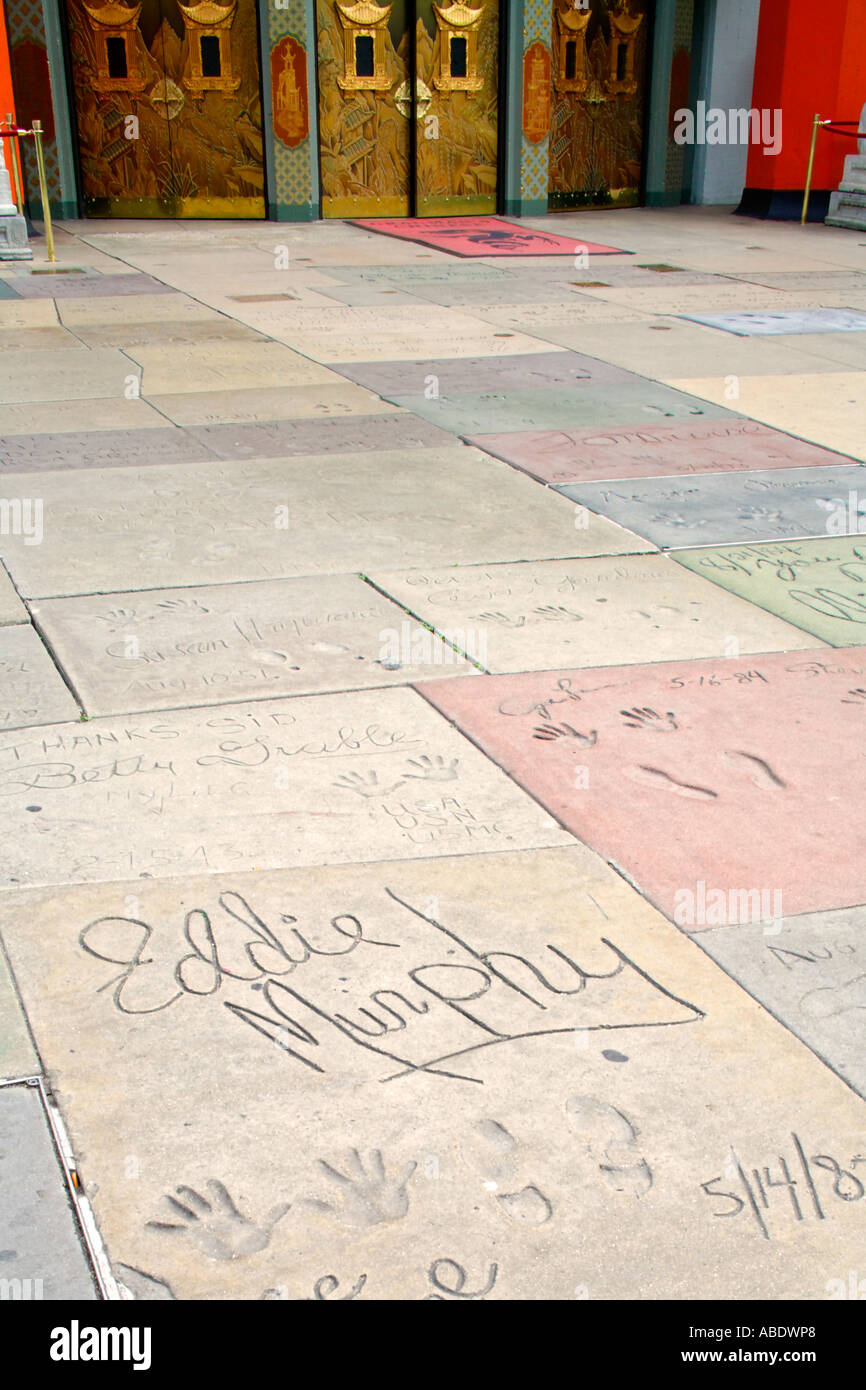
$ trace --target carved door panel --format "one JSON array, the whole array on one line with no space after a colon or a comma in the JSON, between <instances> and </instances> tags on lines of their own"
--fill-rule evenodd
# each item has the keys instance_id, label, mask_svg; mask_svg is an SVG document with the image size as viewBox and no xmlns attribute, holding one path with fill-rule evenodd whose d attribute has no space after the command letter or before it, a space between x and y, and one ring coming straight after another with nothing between
<instances>
[{"instance_id":1,"label":"carved door panel","mask_svg":"<svg viewBox=\"0 0 866 1390\"><path fill-rule=\"evenodd\" d=\"M323 216L328 217L437 215L496 211L499 0L477 0L472 6L451 0L397 0L390 4L364 0L317 0L319 108Z\"/></svg>"},{"instance_id":2,"label":"carved door panel","mask_svg":"<svg viewBox=\"0 0 866 1390\"><path fill-rule=\"evenodd\" d=\"M85 211L87 215L130 217L261 217L265 215L262 127L256 0L203 1L183 6L176 0L142 0L128 5L113 1L67 0L68 31Z\"/></svg>"},{"instance_id":3,"label":"carved door panel","mask_svg":"<svg viewBox=\"0 0 866 1390\"><path fill-rule=\"evenodd\" d=\"M585 206L631 206L639 202L642 171L651 0L588 0L587 4L566 0L553 0L552 47L552 107L549 143L549 205L552 209Z\"/></svg>"}]
</instances>

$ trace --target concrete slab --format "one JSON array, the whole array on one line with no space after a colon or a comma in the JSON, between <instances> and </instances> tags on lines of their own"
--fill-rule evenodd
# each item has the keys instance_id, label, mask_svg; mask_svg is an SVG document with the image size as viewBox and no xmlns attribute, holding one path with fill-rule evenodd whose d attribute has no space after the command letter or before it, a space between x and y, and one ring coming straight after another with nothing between
<instances>
[{"instance_id":1,"label":"concrete slab","mask_svg":"<svg viewBox=\"0 0 866 1390\"><path fill-rule=\"evenodd\" d=\"M820 269L816 267L812 270L796 271L755 271L747 277L751 283L777 289L809 292L813 293L818 290L843 293L849 290L866 294L866 275L845 269L840 270Z\"/></svg>"},{"instance_id":2,"label":"concrete slab","mask_svg":"<svg viewBox=\"0 0 866 1390\"><path fill-rule=\"evenodd\" d=\"M223 316L207 306L182 294L173 291L168 294L163 293L137 296L132 300L124 297L112 298L101 298L96 302L86 299L62 302L57 306L56 315L65 326L75 329L97 326L154 323L217 323L225 321Z\"/></svg>"},{"instance_id":3,"label":"concrete slab","mask_svg":"<svg viewBox=\"0 0 866 1390\"><path fill-rule=\"evenodd\" d=\"M62 1170L58 1161L39 1092L31 1087L0 1088L0 1264L5 1298L60 1300L96 1300L97 1294L89 1263L82 1246ZM22 1282L10 1285L14 1292L6 1292L6 1280Z\"/></svg>"},{"instance_id":4,"label":"concrete slab","mask_svg":"<svg viewBox=\"0 0 866 1390\"><path fill-rule=\"evenodd\" d=\"M17 278L15 282L16 293L26 299L39 298L49 298L64 300L77 298L88 299L121 296L136 296L173 293L170 287L149 276L138 273L103 275L88 273L84 274L67 274Z\"/></svg>"},{"instance_id":5,"label":"concrete slab","mask_svg":"<svg viewBox=\"0 0 866 1390\"><path fill-rule=\"evenodd\" d=\"M704 1296L731 1299L825 1298L828 1279L855 1267L862 1247L861 1207L823 1158L832 1154L846 1171L862 1149L862 1101L588 850L574 848L333 869L128 883L6 898L3 929L48 1069L62 1079L61 1105L80 1146L82 1176L117 1274L138 1297L395 1300L685 1298L697 1284ZM759 1187L764 1164L777 1184L787 1164L793 1188ZM110 1082L95 1079L92 1058L111 1055ZM146 940L148 965L137 967Z\"/></svg>"},{"instance_id":6,"label":"concrete slab","mask_svg":"<svg viewBox=\"0 0 866 1390\"><path fill-rule=\"evenodd\" d=\"M627 304L642 312L670 315L695 316L779 312L786 312L817 307L821 302L821 293L810 289L798 292L785 291L761 286L742 279L721 281L711 285L682 286L668 283L665 277L658 277L662 283L646 287L620 287L585 289L583 293L601 302L613 305Z\"/></svg>"},{"instance_id":7,"label":"concrete slab","mask_svg":"<svg viewBox=\"0 0 866 1390\"><path fill-rule=\"evenodd\" d=\"M843 464L837 467L778 469L766 472L716 473L688 479L663 477L621 482L564 484L558 489L577 502L651 539L662 548L742 541L837 534L866 526L866 465ZM864 515L848 506L849 491L860 489L864 500Z\"/></svg>"},{"instance_id":8,"label":"concrete slab","mask_svg":"<svg viewBox=\"0 0 866 1390\"><path fill-rule=\"evenodd\" d=\"M150 429L165 428L165 417L141 398L105 397L94 400L55 400L50 402L7 405L0 404L0 437L53 433ZM137 374L139 369L129 362L130 375Z\"/></svg>"},{"instance_id":9,"label":"concrete slab","mask_svg":"<svg viewBox=\"0 0 866 1390\"><path fill-rule=\"evenodd\" d=\"M745 336L788 334L812 334L866 331L866 314L851 310L832 308L788 310L780 309L762 313L691 314L687 316L694 321L733 334Z\"/></svg>"},{"instance_id":10,"label":"concrete slab","mask_svg":"<svg viewBox=\"0 0 866 1390\"><path fill-rule=\"evenodd\" d=\"M682 585L670 559L659 554L418 571L370 575L371 581L494 673L653 661L724 654L734 632L741 651L787 650L812 646L815 640L776 620L770 625L750 604L719 605L706 584Z\"/></svg>"},{"instance_id":11,"label":"concrete slab","mask_svg":"<svg viewBox=\"0 0 866 1390\"><path fill-rule=\"evenodd\" d=\"M193 434L178 428L152 428L154 429L103 430L25 435L0 436L0 472L25 472L62 469L144 467L156 464L199 462L217 455Z\"/></svg>"},{"instance_id":12,"label":"concrete slab","mask_svg":"<svg viewBox=\"0 0 866 1390\"><path fill-rule=\"evenodd\" d=\"M550 344L540 342L525 332L501 331L476 321L471 328L460 325L438 325L423 333L407 331L403 332L376 329L354 335L306 331L302 333L291 327L284 332L271 328L271 335L291 344L297 351L317 362L330 364L338 362L380 360L422 360L433 357L473 358L486 355L522 354L551 351Z\"/></svg>"},{"instance_id":13,"label":"concrete slab","mask_svg":"<svg viewBox=\"0 0 866 1390\"><path fill-rule=\"evenodd\" d=\"M580 354L555 350L505 356L486 356L456 360L452 358L386 362L348 362L335 365L334 370L369 389L389 398L403 397L408 393L423 393L428 397L434 392L447 395L494 390L503 391L581 387L583 383L631 383L633 379L629 374L596 359Z\"/></svg>"},{"instance_id":14,"label":"concrete slab","mask_svg":"<svg viewBox=\"0 0 866 1390\"><path fill-rule=\"evenodd\" d=\"M94 349L82 354L81 349L72 348L51 353L50 363L41 351L21 351L3 365L3 383L0 387L0 406L17 403L114 397L137 394L141 373L139 368L129 357L115 349Z\"/></svg>"},{"instance_id":15,"label":"concrete slab","mask_svg":"<svg viewBox=\"0 0 866 1390\"><path fill-rule=\"evenodd\" d=\"M733 418L719 420L695 418L678 425L645 424L633 427L616 425L604 430L593 427L564 431L533 431L474 435L469 442L553 485L583 481L796 468L839 467L847 462L842 456L750 420Z\"/></svg>"},{"instance_id":16,"label":"concrete slab","mask_svg":"<svg viewBox=\"0 0 866 1390\"><path fill-rule=\"evenodd\" d=\"M45 541L31 546L24 535L6 537L4 559L20 593L26 597L56 597L89 593L387 569L408 565L451 564L647 551L656 547L601 518L586 532L575 530L573 505L505 465L463 445L444 448L301 456L294 458L98 470L42 472L38 484L45 515ZM6 474L3 492L9 501L32 499L33 474Z\"/></svg>"},{"instance_id":17,"label":"concrete slab","mask_svg":"<svg viewBox=\"0 0 866 1390\"><path fill-rule=\"evenodd\" d=\"M473 674L475 669L433 635L416 632L419 662L412 661L411 645L401 661L400 631L407 614L354 575L307 578L47 600L33 605L33 616L81 699L87 714L98 715L391 685L417 678L419 665L429 674Z\"/></svg>"},{"instance_id":18,"label":"concrete slab","mask_svg":"<svg viewBox=\"0 0 866 1390\"><path fill-rule=\"evenodd\" d=\"M866 460L866 447L862 425L866 403L866 390L863 373L839 371L815 374L799 374L739 377L737 407L743 414L860 460ZM669 380L667 384L720 404L726 400L724 381L718 376L713 378Z\"/></svg>"},{"instance_id":19,"label":"concrete slab","mask_svg":"<svg viewBox=\"0 0 866 1390\"><path fill-rule=\"evenodd\" d=\"M866 561L866 542L861 534L807 541L748 546L714 547L673 552L673 558L690 569L809 632L835 647L854 646L866 640Z\"/></svg>"},{"instance_id":20,"label":"concrete slab","mask_svg":"<svg viewBox=\"0 0 866 1390\"><path fill-rule=\"evenodd\" d=\"M25 734L0 733L0 795L4 804L6 884L110 881L122 877L174 876L193 872L373 861L386 858L486 852L569 843L571 837L412 690L393 688L148 714L48 727Z\"/></svg>"},{"instance_id":21,"label":"concrete slab","mask_svg":"<svg viewBox=\"0 0 866 1390\"><path fill-rule=\"evenodd\" d=\"M41 1072L41 1065L37 1056L18 995L1 946L0 949L0 1082L35 1076Z\"/></svg>"},{"instance_id":22,"label":"concrete slab","mask_svg":"<svg viewBox=\"0 0 866 1390\"><path fill-rule=\"evenodd\" d=\"M672 918L685 893L694 895L700 882L714 889L768 893L781 916L851 906L866 900L866 871L859 818L840 814L840 807L860 805L866 790L866 760L850 753L862 742L866 701L853 692L866 685L866 648L791 652L696 661L488 677L478 682L445 681L419 685L424 695L580 838L621 869L638 888ZM737 652L738 634L732 632L729 651Z\"/></svg>"},{"instance_id":23,"label":"concrete slab","mask_svg":"<svg viewBox=\"0 0 866 1390\"><path fill-rule=\"evenodd\" d=\"M29 619L27 612L16 591L6 571L0 562L0 625L28 623Z\"/></svg>"},{"instance_id":24,"label":"concrete slab","mask_svg":"<svg viewBox=\"0 0 866 1390\"><path fill-rule=\"evenodd\" d=\"M133 348L156 345L165 346L216 342L259 343L267 340L253 328L221 316L218 321L190 319L130 323L114 322L77 327L76 332L82 343L89 347L110 347Z\"/></svg>"},{"instance_id":25,"label":"concrete slab","mask_svg":"<svg viewBox=\"0 0 866 1390\"><path fill-rule=\"evenodd\" d=\"M366 415L355 413L333 417L290 421L266 421L259 424L223 424L195 427L188 433L201 442L212 456L225 459L308 456L315 451L323 453L369 450L374 451L408 448L439 448L453 445L453 439L448 433L406 411L387 408L384 403L376 402L380 407L379 413Z\"/></svg>"},{"instance_id":26,"label":"concrete slab","mask_svg":"<svg viewBox=\"0 0 866 1390\"><path fill-rule=\"evenodd\" d=\"M0 327L5 331L13 329L33 329L43 327L56 327L58 323L58 312L52 301L26 300L17 299L9 302L0 302Z\"/></svg>"},{"instance_id":27,"label":"concrete slab","mask_svg":"<svg viewBox=\"0 0 866 1390\"><path fill-rule=\"evenodd\" d=\"M395 407L368 391L334 376L327 384L246 389L234 392L219 390L179 393L151 396L152 405L166 418L183 427L235 424L266 424L278 420L367 416L373 414L395 413Z\"/></svg>"},{"instance_id":28,"label":"concrete slab","mask_svg":"<svg viewBox=\"0 0 866 1390\"><path fill-rule=\"evenodd\" d=\"M74 350L86 352L87 348L73 332L59 325L27 328L5 328L0 325L0 354L15 353L19 351ZM94 347L109 344L94 343Z\"/></svg>"},{"instance_id":29,"label":"concrete slab","mask_svg":"<svg viewBox=\"0 0 866 1390\"><path fill-rule=\"evenodd\" d=\"M510 283L509 272L500 264L490 266L474 261L454 262L451 258L444 257L440 259L430 258L427 263L383 265L328 265L328 276L349 284L390 285L404 285L409 287L431 283L457 283L465 285L480 283L493 284ZM323 286L325 294L330 292Z\"/></svg>"},{"instance_id":30,"label":"concrete slab","mask_svg":"<svg viewBox=\"0 0 866 1390\"><path fill-rule=\"evenodd\" d=\"M734 979L810 1048L854 1090L866 1099L866 1070L862 1042L862 1012L866 1004L864 989L866 982L866 909L862 907L781 919L778 931L767 932L766 926L747 924L702 929L695 934L700 946Z\"/></svg>"},{"instance_id":31,"label":"concrete slab","mask_svg":"<svg viewBox=\"0 0 866 1390\"><path fill-rule=\"evenodd\" d=\"M558 287L553 287L549 303L500 304L488 300L483 303L473 303L472 312L475 317L504 330L537 336L547 341L546 351L550 351L551 341L579 352L583 347L581 331L586 324L631 323L643 320L647 317L641 309L628 307L628 303L620 304L592 301L587 290L565 303L555 296Z\"/></svg>"},{"instance_id":32,"label":"concrete slab","mask_svg":"<svg viewBox=\"0 0 866 1390\"><path fill-rule=\"evenodd\" d=\"M0 731L79 718L80 711L36 632L29 624L19 623L0 627Z\"/></svg>"},{"instance_id":33,"label":"concrete slab","mask_svg":"<svg viewBox=\"0 0 866 1390\"><path fill-rule=\"evenodd\" d=\"M605 427L613 419L636 423L661 419L726 418L729 412L688 395L639 379L611 384L591 379L576 381L572 390L539 387L503 388L471 394L440 394L439 398L429 399L422 393L393 396L397 404L443 428L465 437L512 431L565 429L576 426Z\"/></svg>"},{"instance_id":34,"label":"concrete slab","mask_svg":"<svg viewBox=\"0 0 866 1390\"><path fill-rule=\"evenodd\" d=\"M130 348L127 356L141 368L142 394L149 397L178 393L259 389L275 386L331 384L334 379L332 373L281 344L269 342L249 344L222 344L214 342L167 347L159 345L138 345Z\"/></svg>"}]
</instances>

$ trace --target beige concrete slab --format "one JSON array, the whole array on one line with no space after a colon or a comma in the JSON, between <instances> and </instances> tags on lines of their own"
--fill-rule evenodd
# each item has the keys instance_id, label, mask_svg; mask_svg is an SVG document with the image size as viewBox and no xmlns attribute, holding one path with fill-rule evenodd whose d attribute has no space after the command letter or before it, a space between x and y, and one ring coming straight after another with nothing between
<instances>
[{"instance_id":1,"label":"beige concrete slab","mask_svg":"<svg viewBox=\"0 0 866 1390\"><path fill-rule=\"evenodd\" d=\"M488 323L512 330L532 334L536 332L549 339L548 328L569 329L586 324L633 323L645 319L646 315L639 308L631 308L627 304L595 303L585 295L564 302L555 300L550 303L523 303L512 305L494 304L472 304L473 316ZM581 351L577 340L571 346Z\"/></svg>"},{"instance_id":2,"label":"beige concrete slab","mask_svg":"<svg viewBox=\"0 0 866 1390\"><path fill-rule=\"evenodd\" d=\"M334 384L275 387L237 391L176 392L170 395L153 395L150 402L161 417L181 426L193 427L215 423L238 423L287 419L329 418L337 416L398 414L398 409L370 391L335 377Z\"/></svg>"},{"instance_id":3,"label":"beige concrete slab","mask_svg":"<svg viewBox=\"0 0 866 1390\"><path fill-rule=\"evenodd\" d=\"M132 296L104 297L97 299L64 300L57 309L61 322L70 327L97 325L107 323L159 323L186 320L193 322L216 322L221 317L216 311L181 294L144 294Z\"/></svg>"},{"instance_id":4,"label":"beige concrete slab","mask_svg":"<svg viewBox=\"0 0 866 1390\"><path fill-rule=\"evenodd\" d=\"M45 403L32 402L9 405L0 404L0 435L19 435L96 430L116 430L166 427L165 417L141 398L105 397L95 400L56 400ZM134 364L129 363L130 374L138 374L139 370Z\"/></svg>"},{"instance_id":5,"label":"beige concrete slab","mask_svg":"<svg viewBox=\"0 0 866 1390\"><path fill-rule=\"evenodd\" d=\"M406 613L354 575L331 575L312 578L48 600L33 605L33 615L90 715L209 704L405 683L423 669L425 676L474 674L475 668L416 623L406 622Z\"/></svg>"},{"instance_id":6,"label":"beige concrete slab","mask_svg":"<svg viewBox=\"0 0 866 1390\"><path fill-rule=\"evenodd\" d=\"M829 341L826 336L799 336L793 341L776 338L736 338L671 317L626 323L588 324L580 330L581 351L628 370L653 378L715 374L722 378L735 374L755 375L838 371L831 349L824 353L820 344Z\"/></svg>"},{"instance_id":7,"label":"beige concrete slab","mask_svg":"<svg viewBox=\"0 0 866 1390\"><path fill-rule=\"evenodd\" d=\"M24 328L4 328L0 322L0 355L0 371L3 371L3 360L12 360L4 354L16 354L21 351L46 350L78 350L86 353L88 346L72 332L59 325ZM95 346L114 346L103 342L91 344Z\"/></svg>"},{"instance_id":8,"label":"beige concrete slab","mask_svg":"<svg viewBox=\"0 0 866 1390\"><path fill-rule=\"evenodd\" d=\"M737 279L726 284L680 285L661 284L657 286L585 289L581 292L601 302L629 306L647 313L675 314L704 313L727 311L740 312L820 307L826 300L821 290L791 291L778 290Z\"/></svg>"},{"instance_id":9,"label":"beige concrete slab","mask_svg":"<svg viewBox=\"0 0 866 1390\"><path fill-rule=\"evenodd\" d=\"M588 529L575 529L575 505L477 450L456 444L453 448L421 448L184 465L44 472L39 475L46 537L42 545L28 545L25 537L8 536L4 558L20 592L28 598L56 596L395 568L593 554L647 552L657 547L601 517ZM32 474L7 474L3 491L9 500L32 497Z\"/></svg>"},{"instance_id":10,"label":"beige concrete slab","mask_svg":"<svg viewBox=\"0 0 866 1390\"><path fill-rule=\"evenodd\" d=\"M117 878L330 863L358 863L386 858L486 852L570 843L570 835L412 690L394 688L100 719L0 735L0 797L4 810L4 885L107 881Z\"/></svg>"},{"instance_id":11,"label":"beige concrete slab","mask_svg":"<svg viewBox=\"0 0 866 1390\"><path fill-rule=\"evenodd\" d=\"M64 401L105 397L123 397L137 391L141 373L139 367L127 356L115 349L92 349L83 354L80 349L70 348L53 352L49 363L40 351L21 351L4 364L2 383L0 387L0 405L28 402Z\"/></svg>"},{"instance_id":12,"label":"beige concrete slab","mask_svg":"<svg viewBox=\"0 0 866 1390\"><path fill-rule=\"evenodd\" d=\"M28 614L15 589L6 571L0 562L0 625L25 623L29 621Z\"/></svg>"},{"instance_id":13,"label":"beige concrete slab","mask_svg":"<svg viewBox=\"0 0 866 1390\"><path fill-rule=\"evenodd\" d=\"M855 1267L862 1249L862 1196L835 1176L862 1153L862 1101L594 855L576 845L564 850L163 882L139 879L97 888L11 895L3 901L2 931L78 1157L81 1177L117 1275L138 1298L588 1300L704 1297L731 1299L824 1299L829 1280Z\"/></svg>"},{"instance_id":14,"label":"beige concrete slab","mask_svg":"<svg viewBox=\"0 0 866 1390\"><path fill-rule=\"evenodd\" d=\"M738 383L737 409L743 414L859 460L866 460L866 441L863 428L864 412L866 408L866 379L862 373L838 371L801 375L795 373L786 375L740 376ZM666 384L720 404L726 403L724 378L671 378Z\"/></svg>"},{"instance_id":15,"label":"beige concrete slab","mask_svg":"<svg viewBox=\"0 0 866 1390\"><path fill-rule=\"evenodd\" d=\"M89 325L79 325L76 329L77 340L84 347L106 346L132 349L142 345L164 345L214 343L226 342L237 343L250 343L267 341L264 337L253 329L228 317L223 316L213 321L209 320L181 319L169 321L134 323L114 322Z\"/></svg>"},{"instance_id":16,"label":"beige concrete slab","mask_svg":"<svg viewBox=\"0 0 866 1390\"><path fill-rule=\"evenodd\" d=\"M0 328L5 330L18 329L30 329L44 327L57 327L58 315L53 301L49 299L39 300L5 300L0 300Z\"/></svg>"},{"instance_id":17,"label":"beige concrete slab","mask_svg":"<svg viewBox=\"0 0 866 1390\"><path fill-rule=\"evenodd\" d=\"M42 1071L36 1054L20 1001L1 946L0 947L0 1082L36 1075Z\"/></svg>"},{"instance_id":18,"label":"beige concrete slab","mask_svg":"<svg viewBox=\"0 0 866 1390\"><path fill-rule=\"evenodd\" d=\"M0 731L79 718L80 711L35 630L29 624L18 623L0 627Z\"/></svg>"},{"instance_id":19,"label":"beige concrete slab","mask_svg":"<svg viewBox=\"0 0 866 1390\"><path fill-rule=\"evenodd\" d=\"M681 585L675 564L665 555L639 555L559 561L370 575L374 583L494 673L623 664L813 647L815 639L786 623L742 600L733 605L719 604L706 580L696 585Z\"/></svg>"},{"instance_id":20,"label":"beige concrete slab","mask_svg":"<svg viewBox=\"0 0 866 1390\"><path fill-rule=\"evenodd\" d=\"M142 394L146 396L192 392L225 391L296 385L338 384L338 377L281 344L266 342L244 344L208 342L170 346L140 344L129 348L127 357L141 367Z\"/></svg>"}]
</instances>

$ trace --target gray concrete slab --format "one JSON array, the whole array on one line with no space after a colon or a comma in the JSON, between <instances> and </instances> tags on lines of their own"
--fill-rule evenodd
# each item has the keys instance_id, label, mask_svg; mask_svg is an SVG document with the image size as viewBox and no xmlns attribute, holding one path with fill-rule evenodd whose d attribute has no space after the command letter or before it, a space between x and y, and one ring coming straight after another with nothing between
<instances>
[{"instance_id":1,"label":"gray concrete slab","mask_svg":"<svg viewBox=\"0 0 866 1390\"><path fill-rule=\"evenodd\" d=\"M0 1282L4 1299L95 1301L97 1294L88 1259L84 1253L62 1170L56 1154L38 1090L24 1087L0 1088Z\"/></svg>"},{"instance_id":2,"label":"gray concrete slab","mask_svg":"<svg viewBox=\"0 0 866 1390\"><path fill-rule=\"evenodd\" d=\"M32 613L90 716L402 684L419 676L410 653L401 661L399 636L406 613L355 576L328 575L307 579L282 580L48 600L33 604ZM475 669L429 633L424 667L431 676L473 674Z\"/></svg>"},{"instance_id":3,"label":"gray concrete slab","mask_svg":"<svg viewBox=\"0 0 866 1390\"><path fill-rule=\"evenodd\" d=\"M28 624L19 624L0 627L0 730L79 719L80 710L35 630Z\"/></svg>"},{"instance_id":4,"label":"gray concrete slab","mask_svg":"<svg viewBox=\"0 0 866 1390\"><path fill-rule=\"evenodd\" d=\"M863 1046L863 1012L866 1007L866 907L784 917L772 924L746 923L707 927L694 933L695 940L724 970L813 1051L860 1095L866 1098L866 1058ZM849 1180L845 1190L852 1195L859 1185L866 1190L866 1163L852 1170L854 1181Z\"/></svg>"},{"instance_id":5,"label":"gray concrete slab","mask_svg":"<svg viewBox=\"0 0 866 1390\"><path fill-rule=\"evenodd\" d=\"M138 396L141 371L138 365L116 348L98 348L82 353L79 347L53 351L48 357L40 350L20 351L4 365L2 383L0 387L0 406L18 403L66 401L105 397L129 399Z\"/></svg>"},{"instance_id":6,"label":"gray concrete slab","mask_svg":"<svg viewBox=\"0 0 866 1390\"><path fill-rule=\"evenodd\" d=\"M772 469L765 472L719 473L692 478L645 478L635 483L630 481L592 484L565 484L558 488L563 494L668 548L839 534L856 531L859 520L866 529L866 517L855 507L852 516L848 505L849 492L866 498L866 465L841 465L829 468Z\"/></svg>"},{"instance_id":7,"label":"gray concrete slab","mask_svg":"<svg viewBox=\"0 0 866 1390\"><path fill-rule=\"evenodd\" d=\"M31 546L23 535L6 537L4 560L21 593L28 597L56 597L74 594L352 572L415 565L522 559L653 550L655 546L602 519L586 534L574 528L574 509L558 495L474 449L459 444L447 449L412 449L186 465L40 473L37 486L45 507L43 544ZM33 474L8 474L3 487L9 501L32 497Z\"/></svg>"},{"instance_id":8,"label":"gray concrete slab","mask_svg":"<svg viewBox=\"0 0 866 1390\"><path fill-rule=\"evenodd\" d=\"M26 1021L23 1009L2 949L0 944L0 1081L14 1080L37 1075L42 1071Z\"/></svg>"},{"instance_id":9,"label":"gray concrete slab","mask_svg":"<svg viewBox=\"0 0 866 1390\"><path fill-rule=\"evenodd\" d=\"M0 793L4 810L4 885L93 881L214 871L498 851L568 843L569 834L411 689L392 688L98 719L0 735ZM406 659L419 679L443 672L423 632L415 622L407 628ZM402 623L394 641L398 660L404 648Z\"/></svg>"},{"instance_id":10,"label":"gray concrete slab","mask_svg":"<svg viewBox=\"0 0 866 1390\"><path fill-rule=\"evenodd\" d=\"M64 1083L60 1097L110 1259L145 1298L155 1284L180 1299L404 1299L583 1300L670 1298L825 1298L829 1278L859 1266L864 1205L821 1159L832 1155L846 1171L863 1148L863 1102L599 858L577 844L566 849L275 873L211 875L19 894L0 901L4 932L41 1052ZM780 1182L784 1160L797 1187L765 1187L766 1205L755 1200L754 1167ZM111 1059L110 1085L93 1068L100 1054Z\"/></svg>"},{"instance_id":11,"label":"gray concrete slab","mask_svg":"<svg viewBox=\"0 0 866 1390\"><path fill-rule=\"evenodd\" d=\"M692 314L682 316L699 323L741 336L812 334L866 331L866 313L838 308L803 308L751 313Z\"/></svg>"},{"instance_id":12,"label":"gray concrete slab","mask_svg":"<svg viewBox=\"0 0 866 1390\"><path fill-rule=\"evenodd\" d=\"M405 448L443 448L454 443L451 435L409 412L396 410L367 415L353 413L342 416L289 421L283 420L243 424L227 424L193 427L187 432L202 444L213 457L228 459L307 456L316 453L394 450Z\"/></svg>"},{"instance_id":13,"label":"gray concrete slab","mask_svg":"<svg viewBox=\"0 0 866 1390\"><path fill-rule=\"evenodd\" d=\"M658 423L666 419L679 420L726 418L731 414L724 408L660 385L636 378L623 384L596 383L591 379L575 381L572 391L544 387L495 389L471 394L442 394L433 400L420 393L394 394L394 402L439 426L463 437L512 431L569 429L573 427L606 426L613 420L629 424Z\"/></svg>"},{"instance_id":14,"label":"gray concrete slab","mask_svg":"<svg viewBox=\"0 0 866 1390\"><path fill-rule=\"evenodd\" d=\"M0 625L24 623L29 621L27 612L1 562L0 564Z\"/></svg>"},{"instance_id":15,"label":"gray concrete slab","mask_svg":"<svg viewBox=\"0 0 866 1390\"><path fill-rule=\"evenodd\" d=\"M167 428L116 430L87 430L0 436L0 473L34 472L63 469L100 469L200 462L218 455L193 433L179 428Z\"/></svg>"},{"instance_id":16,"label":"gray concrete slab","mask_svg":"<svg viewBox=\"0 0 866 1390\"><path fill-rule=\"evenodd\" d=\"M409 393L424 393L427 399L437 392L441 395L475 393L491 390L505 391L581 387L586 383L620 384L633 383L635 379L631 374L593 358L577 353L554 351L496 357L422 359L408 362L348 362L334 365L334 370L354 381L388 398L404 397Z\"/></svg>"},{"instance_id":17,"label":"gray concrete slab","mask_svg":"<svg viewBox=\"0 0 866 1390\"><path fill-rule=\"evenodd\" d=\"M172 288L149 276L137 273L102 275L96 273L48 275L16 278L14 285L16 293L23 298L53 298L60 300L80 298L89 300L102 297L131 296L175 293Z\"/></svg>"}]
</instances>

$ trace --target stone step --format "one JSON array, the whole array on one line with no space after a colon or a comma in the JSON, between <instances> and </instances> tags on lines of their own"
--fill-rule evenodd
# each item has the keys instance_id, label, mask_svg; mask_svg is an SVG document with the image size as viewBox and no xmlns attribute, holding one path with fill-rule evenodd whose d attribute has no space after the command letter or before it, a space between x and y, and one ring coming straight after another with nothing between
<instances>
[{"instance_id":1,"label":"stone step","mask_svg":"<svg viewBox=\"0 0 866 1390\"><path fill-rule=\"evenodd\" d=\"M829 211L832 216L841 208L850 209L866 210L866 191L860 192L841 189L831 194Z\"/></svg>"}]
</instances>

